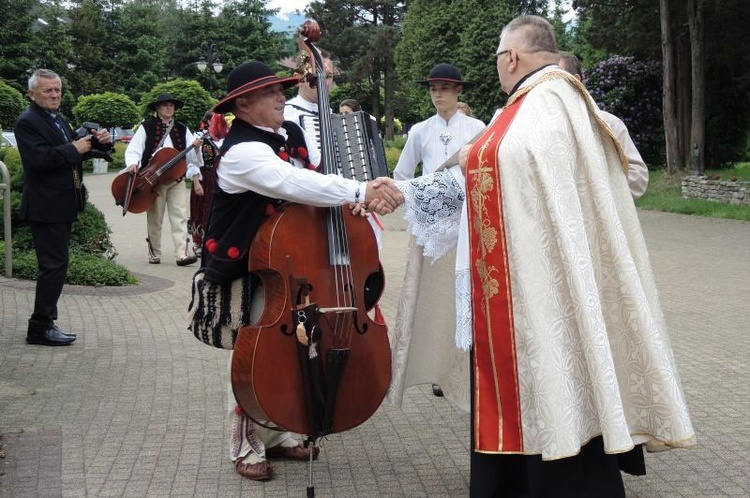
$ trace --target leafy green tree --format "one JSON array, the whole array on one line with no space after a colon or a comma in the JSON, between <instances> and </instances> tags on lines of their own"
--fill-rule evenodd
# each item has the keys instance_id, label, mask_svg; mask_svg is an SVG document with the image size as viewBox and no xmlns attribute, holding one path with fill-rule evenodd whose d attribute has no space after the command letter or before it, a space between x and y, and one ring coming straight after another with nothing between
<instances>
[{"instance_id":1,"label":"leafy green tree","mask_svg":"<svg viewBox=\"0 0 750 498\"><path fill-rule=\"evenodd\" d=\"M109 78L112 62L105 53L107 42L110 38L105 20L104 2L97 0L79 0L69 11L71 21L70 32L74 48L70 63L75 69L69 78L75 93L79 95L88 95L100 92L104 89L109 89Z\"/></svg>"},{"instance_id":2,"label":"leafy green tree","mask_svg":"<svg viewBox=\"0 0 750 498\"><path fill-rule=\"evenodd\" d=\"M438 63L452 63L461 69L466 79L468 69L460 62L461 36L467 33L473 26L462 25L459 21L462 17L462 9L466 7L465 2L448 0L412 0L409 5L403 24L401 40L396 48L395 60L404 100L411 103L407 112L399 116L412 124L434 113L429 94L417 81L425 80L431 68ZM469 104L475 108L479 101ZM461 98L466 100L468 93ZM490 96L486 95L486 100L490 100ZM491 53L487 50L484 55ZM489 37L484 33L484 38Z\"/></svg>"},{"instance_id":3,"label":"leafy green tree","mask_svg":"<svg viewBox=\"0 0 750 498\"><path fill-rule=\"evenodd\" d=\"M393 121L396 107L396 94L398 79L395 69L395 49L400 37L399 25L402 21L406 7L406 2L395 0L376 1L370 0L329 0L325 1L313 1L306 12L320 23L322 34L319 47L332 53L337 60L340 71L338 78L341 82L353 84L360 101L377 119L385 115L385 139L392 138L394 131Z\"/></svg>"},{"instance_id":4,"label":"leafy green tree","mask_svg":"<svg viewBox=\"0 0 750 498\"><path fill-rule=\"evenodd\" d=\"M286 35L271 31L271 24L267 18L274 12L265 7L266 2L259 0L239 0L231 2L225 2L216 20L218 28L211 32L201 33L200 42L211 42L215 43L220 59L224 65L224 75L242 63L252 60L258 60L273 66L275 62L281 60L284 56L289 55ZM198 59L200 52L196 51L194 60ZM200 47L199 43L196 48Z\"/></svg>"},{"instance_id":5,"label":"leafy green tree","mask_svg":"<svg viewBox=\"0 0 750 498\"><path fill-rule=\"evenodd\" d=\"M517 16L523 14L536 14L551 18L559 40L564 41L569 37L562 19L561 2L496 0L440 0L436 1L414 0L409 2L409 8L403 24L402 37L396 51L396 63L404 95L412 104L409 108L409 115L404 117L410 122L420 121L434 112L428 94L416 81L424 80L433 65L443 62L452 63L460 69L465 79L477 83L476 87L464 93L461 99L470 105L478 117L486 122L491 118L495 110L505 102L506 98L499 85L494 55L499 41L499 36L504 25Z\"/></svg>"},{"instance_id":6,"label":"leafy green tree","mask_svg":"<svg viewBox=\"0 0 750 498\"><path fill-rule=\"evenodd\" d=\"M578 46L570 47L570 50L581 56L585 67L588 67L615 54L628 54L639 60L659 60L661 56L660 46L661 42L659 14L659 0L574 0L572 3L577 13L579 21L576 26Z\"/></svg>"},{"instance_id":7,"label":"leafy green tree","mask_svg":"<svg viewBox=\"0 0 750 498\"><path fill-rule=\"evenodd\" d=\"M705 24L705 47L704 54L710 54L704 58L707 83L705 87L706 129L704 163L706 168L714 168L737 161L750 160L745 154L745 144L750 136L750 53L747 49L750 44L750 31L746 28L750 22L750 7L746 2L739 0L714 0L705 2L704 20Z\"/></svg>"},{"instance_id":8,"label":"leafy green tree","mask_svg":"<svg viewBox=\"0 0 750 498\"><path fill-rule=\"evenodd\" d=\"M26 102L20 92L0 79L0 129L12 129L16 119L26 107Z\"/></svg>"},{"instance_id":9,"label":"leafy green tree","mask_svg":"<svg viewBox=\"0 0 750 498\"><path fill-rule=\"evenodd\" d=\"M118 94L111 92L80 97L72 112L78 122L87 121L97 122L100 126L108 128L118 126L129 128L139 121L139 113L136 105L130 98L123 94Z\"/></svg>"},{"instance_id":10,"label":"leafy green tree","mask_svg":"<svg viewBox=\"0 0 750 498\"><path fill-rule=\"evenodd\" d=\"M167 40L167 73L172 76L195 80L214 94L225 88L224 77L228 72L222 66L222 70L219 74L213 69L212 64L219 62L226 67L226 54L223 50L223 43L216 44L217 39L225 28L221 23L220 17L214 13L219 9L219 3L212 0L201 0L181 8L174 8L165 19L165 36ZM202 72L195 63L200 60L204 60L207 64L207 68Z\"/></svg>"},{"instance_id":11,"label":"leafy green tree","mask_svg":"<svg viewBox=\"0 0 750 498\"><path fill-rule=\"evenodd\" d=\"M453 1L441 0L437 6L433 2L425 0L415 0L410 2L403 29L401 42L397 48L397 66L404 91L412 99L418 96L420 104L416 110L422 120L433 112L428 94L414 82L425 79L431 67L440 62L452 63L461 69L464 79L477 83L475 88L465 92L461 99L469 104L479 118L486 122L491 118L497 108L505 102L506 97L500 89L494 56L502 27L519 14L539 14L547 2L522 2L506 0L461 0Z\"/></svg>"},{"instance_id":12,"label":"leafy green tree","mask_svg":"<svg viewBox=\"0 0 750 498\"><path fill-rule=\"evenodd\" d=\"M70 52L69 22L64 5L60 0L51 0L43 2L36 2L25 0L0 0L0 11L5 15L0 15L0 77L19 89L25 88L27 78L34 69L44 67L53 70L65 78L69 71L68 65Z\"/></svg>"},{"instance_id":13,"label":"leafy green tree","mask_svg":"<svg viewBox=\"0 0 750 498\"><path fill-rule=\"evenodd\" d=\"M97 44L96 57L89 58L86 52L76 51L81 61L89 61L76 68L76 77L72 85L78 93L91 94L109 91L125 94L135 102L139 101L141 95L166 78L165 61L166 52L162 30L163 17L157 4L138 2L122 2L115 0L96 10L96 17L93 13L82 19L96 28L103 27L106 33L102 39L86 39L81 42L81 46ZM76 33L80 39L87 32L83 25L78 25Z\"/></svg>"},{"instance_id":14,"label":"leafy green tree","mask_svg":"<svg viewBox=\"0 0 750 498\"><path fill-rule=\"evenodd\" d=\"M31 0L0 0L0 12L4 12L0 17L0 77L13 86L17 86L19 90L23 88L23 78L27 77L26 70L33 66L31 37L32 33L31 28L33 21L32 13L35 2ZM8 15L11 11L14 15Z\"/></svg>"},{"instance_id":15,"label":"leafy green tree","mask_svg":"<svg viewBox=\"0 0 750 498\"><path fill-rule=\"evenodd\" d=\"M265 0L240 0L229 2L214 0L198 0L188 3L115 0L46 0L40 3L29 0L0 0L0 10L14 14L0 17L0 78L22 91L32 70L38 67L46 67L60 74L67 97L112 91L127 94L134 102L156 85L172 78L197 79L205 88L213 88L217 94L225 87L224 76L240 63L253 59L272 63L289 54L286 35L272 32L268 18L273 12L265 7ZM225 66L220 76L213 71L199 72L195 63L204 53L205 43L214 43L217 49L216 55ZM63 101L63 111L68 115L75 102Z\"/></svg>"},{"instance_id":16,"label":"leafy green tree","mask_svg":"<svg viewBox=\"0 0 750 498\"><path fill-rule=\"evenodd\" d=\"M741 0L583 0L573 1L580 22L576 28L575 42L577 47L589 47L588 54L584 53L584 67L590 67L597 62L586 55L628 54L642 60L661 60L664 68L665 125L670 173L690 169L694 142L700 142L701 128L705 120L705 146L701 152L704 167L713 167L743 159L745 143L750 132L750 57L746 48L750 42L750 33L747 29L750 6ZM722 83L707 85L700 74L710 75L711 80ZM695 101L705 93L703 104ZM705 36L696 30L702 25ZM572 48L574 52L581 54L578 48ZM659 21L665 25L663 33Z\"/></svg>"},{"instance_id":17,"label":"leafy green tree","mask_svg":"<svg viewBox=\"0 0 750 498\"><path fill-rule=\"evenodd\" d=\"M197 81L189 80L176 79L168 82L159 83L148 92L144 93L141 99L139 107L143 118L149 117L152 113L148 108L149 104L153 103L159 94L166 92L171 94L175 98L182 101L184 104L175 114L176 119L186 124L193 130L197 129L205 112L212 107L217 102Z\"/></svg>"},{"instance_id":18,"label":"leafy green tree","mask_svg":"<svg viewBox=\"0 0 750 498\"><path fill-rule=\"evenodd\" d=\"M478 83L475 88L466 93L464 100L470 105L479 119L488 122L497 108L505 103L507 97L501 90L498 77L495 53L497 48L502 27L515 17L520 14L517 2L497 2L482 0L478 6L470 0L461 0L468 10L463 15L465 20L470 16L477 20L472 23L466 23L460 39L460 47L457 56L457 65L461 68L466 79ZM483 10L486 14L482 15Z\"/></svg>"}]
</instances>

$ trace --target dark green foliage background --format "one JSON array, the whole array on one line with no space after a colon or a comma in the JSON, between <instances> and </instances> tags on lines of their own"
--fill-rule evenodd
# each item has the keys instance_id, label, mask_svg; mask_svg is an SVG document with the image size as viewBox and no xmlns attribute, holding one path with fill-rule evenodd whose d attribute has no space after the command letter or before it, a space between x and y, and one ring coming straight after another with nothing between
<instances>
[{"instance_id":1,"label":"dark green foliage background","mask_svg":"<svg viewBox=\"0 0 750 498\"><path fill-rule=\"evenodd\" d=\"M26 107L26 101L19 90L9 85L0 79L0 129L12 129L17 118Z\"/></svg>"}]
</instances>

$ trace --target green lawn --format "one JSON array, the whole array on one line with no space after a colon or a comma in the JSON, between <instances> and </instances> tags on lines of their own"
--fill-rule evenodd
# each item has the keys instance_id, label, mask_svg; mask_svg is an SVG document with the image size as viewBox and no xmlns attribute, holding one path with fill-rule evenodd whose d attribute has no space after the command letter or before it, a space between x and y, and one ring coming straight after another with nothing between
<instances>
[{"instance_id":1,"label":"green lawn","mask_svg":"<svg viewBox=\"0 0 750 498\"><path fill-rule=\"evenodd\" d=\"M713 202L700 199L683 199L681 193L681 184L679 178L666 175L664 170L650 171L649 186L645 195L635 202L640 209L654 210L684 214L741 220L750 220L750 205L733 205ZM706 170L706 177L713 178L720 174L721 179L730 180L750 181L750 163L741 163L732 169L718 170Z\"/></svg>"}]
</instances>

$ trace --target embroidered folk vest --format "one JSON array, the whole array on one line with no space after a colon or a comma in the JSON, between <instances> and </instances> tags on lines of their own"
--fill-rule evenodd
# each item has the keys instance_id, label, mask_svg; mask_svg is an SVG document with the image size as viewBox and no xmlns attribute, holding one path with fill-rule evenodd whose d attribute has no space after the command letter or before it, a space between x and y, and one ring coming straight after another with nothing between
<instances>
[{"instance_id":1,"label":"embroidered folk vest","mask_svg":"<svg viewBox=\"0 0 750 498\"><path fill-rule=\"evenodd\" d=\"M145 167L156 150L155 149L161 141L163 130L161 118L155 117L145 121L142 125L146 134L146 140L140 165L141 168ZM175 122L170 132L170 137L174 148L180 152L186 148L185 139L187 128L183 123Z\"/></svg>"},{"instance_id":2,"label":"embroidered folk vest","mask_svg":"<svg viewBox=\"0 0 750 498\"><path fill-rule=\"evenodd\" d=\"M227 283L247 275L249 249L260 224L280 201L252 191L235 194L230 194L222 191L217 184L212 194L211 209L202 255L206 281L217 283ZM217 168L221 169L221 157L235 145L246 142L261 142L267 144L284 160L294 157L310 168L304 135L300 127L292 122L286 121L282 125L287 132L288 138L253 126L235 117L228 135L222 145Z\"/></svg>"}]
</instances>

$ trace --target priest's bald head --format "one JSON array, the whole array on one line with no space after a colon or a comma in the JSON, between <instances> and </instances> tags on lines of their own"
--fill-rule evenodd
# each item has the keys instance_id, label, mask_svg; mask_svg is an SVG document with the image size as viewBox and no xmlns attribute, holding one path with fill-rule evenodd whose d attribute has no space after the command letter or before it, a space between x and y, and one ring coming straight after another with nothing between
<instances>
[{"instance_id":1,"label":"priest's bald head","mask_svg":"<svg viewBox=\"0 0 750 498\"><path fill-rule=\"evenodd\" d=\"M553 26L547 20L538 16L521 16L514 19L503 28L496 53L498 74L503 91L510 93L519 81L532 72L548 64L556 64L558 60L557 48Z\"/></svg>"}]
</instances>

